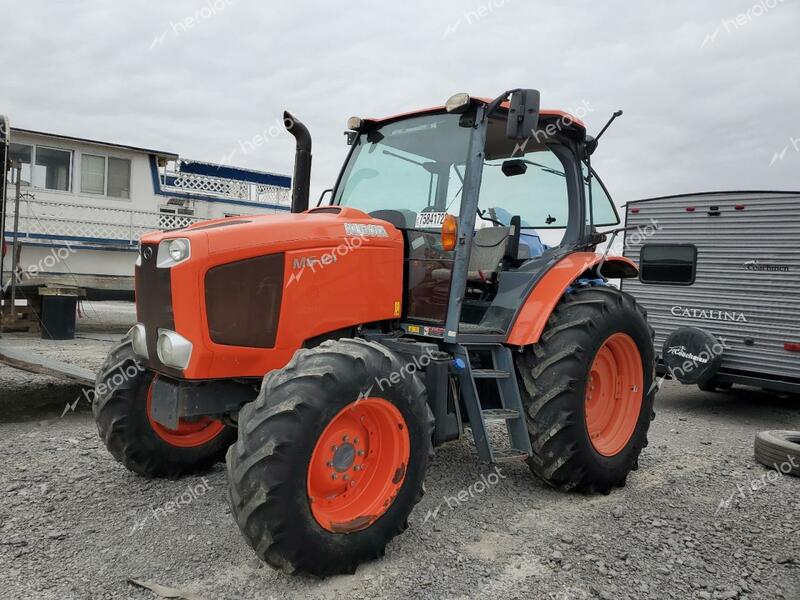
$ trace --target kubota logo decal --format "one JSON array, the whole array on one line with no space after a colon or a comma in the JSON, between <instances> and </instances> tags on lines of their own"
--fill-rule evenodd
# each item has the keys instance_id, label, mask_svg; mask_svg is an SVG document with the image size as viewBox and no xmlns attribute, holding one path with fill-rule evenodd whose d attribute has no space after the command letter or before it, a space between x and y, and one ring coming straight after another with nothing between
<instances>
[{"instance_id":1,"label":"kubota logo decal","mask_svg":"<svg viewBox=\"0 0 800 600\"><path fill-rule=\"evenodd\" d=\"M676 306L671 307L670 311L673 316L691 318L705 320L728 321L739 322L748 322L744 313L736 311L726 311L715 309L711 309Z\"/></svg>"}]
</instances>

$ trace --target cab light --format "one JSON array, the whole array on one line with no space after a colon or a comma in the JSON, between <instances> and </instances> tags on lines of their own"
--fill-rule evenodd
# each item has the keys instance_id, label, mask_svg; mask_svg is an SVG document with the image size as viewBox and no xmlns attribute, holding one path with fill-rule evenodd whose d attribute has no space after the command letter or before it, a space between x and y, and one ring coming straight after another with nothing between
<instances>
[{"instance_id":1,"label":"cab light","mask_svg":"<svg viewBox=\"0 0 800 600\"><path fill-rule=\"evenodd\" d=\"M443 218L441 233L441 241L443 250L448 251L454 250L456 246L458 227L457 219L452 215L448 214Z\"/></svg>"},{"instance_id":2,"label":"cab light","mask_svg":"<svg viewBox=\"0 0 800 600\"><path fill-rule=\"evenodd\" d=\"M448 113L462 113L469 107L471 100L469 94L465 93L457 93L450 97L445 104L445 108Z\"/></svg>"}]
</instances>

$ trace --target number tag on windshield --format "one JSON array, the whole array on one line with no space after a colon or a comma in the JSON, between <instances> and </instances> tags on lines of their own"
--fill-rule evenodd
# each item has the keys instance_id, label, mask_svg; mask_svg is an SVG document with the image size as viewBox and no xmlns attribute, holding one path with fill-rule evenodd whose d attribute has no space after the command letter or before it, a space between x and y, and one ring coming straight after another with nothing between
<instances>
[{"instance_id":1,"label":"number tag on windshield","mask_svg":"<svg viewBox=\"0 0 800 600\"><path fill-rule=\"evenodd\" d=\"M447 214L446 212L423 212L418 214L417 215L415 228L420 229L432 228L435 229L441 229L443 225L444 219Z\"/></svg>"}]
</instances>

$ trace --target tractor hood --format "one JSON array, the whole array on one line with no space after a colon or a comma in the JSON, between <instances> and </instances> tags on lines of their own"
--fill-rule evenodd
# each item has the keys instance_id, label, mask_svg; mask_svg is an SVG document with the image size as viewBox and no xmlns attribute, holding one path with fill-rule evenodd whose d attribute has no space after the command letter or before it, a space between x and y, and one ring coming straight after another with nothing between
<instances>
[{"instance_id":1,"label":"tractor hood","mask_svg":"<svg viewBox=\"0 0 800 600\"><path fill-rule=\"evenodd\" d=\"M185 229L143 235L136 270L137 319L147 348L148 368L176 379L221 379L235 377L261 377L266 372L284 366L297 349L321 336L348 337L361 325L400 318L402 307L404 244L402 232L389 223L352 208L324 207L303 212L241 217L202 222ZM161 360L159 353L159 339L170 334L192 352L182 362Z\"/></svg>"},{"instance_id":2,"label":"tractor hood","mask_svg":"<svg viewBox=\"0 0 800 600\"><path fill-rule=\"evenodd\" d=\"M191 247L191 261L200 255L211 256L230 253L259 255L321 247L336 246L347 238L360 238L359 245L364 244L380 246L402 244L402 233L386 221L375 219L360 210L344 207L323 207L297 214L286 213L228 218L201 222L180 230L153 233L143 236L140 242L144 245L165 243L175 239L188 239Z\"/></svg>"}]
</instances>

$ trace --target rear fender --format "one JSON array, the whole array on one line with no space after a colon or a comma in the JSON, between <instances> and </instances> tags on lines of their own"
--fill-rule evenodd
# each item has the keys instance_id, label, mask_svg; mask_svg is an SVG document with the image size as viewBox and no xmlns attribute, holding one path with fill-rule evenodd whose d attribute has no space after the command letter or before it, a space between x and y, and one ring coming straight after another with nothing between
<instances>
[{"instance_id":1,"label":"rear fender","mask_svg":"<svg viewBox=\"0 0 800 600\"><path fill-rule=\"evenodd\" d=\"M569 286L583 275L600 272L605 278L626 278L638 276L638 269L632 260L619 256L607 257L591 252L575 252L561 259L548 270L534 287L518 312L507 339L507 344L519 346L537 343L552 312Z\"/></svg>"}]
</instances>

